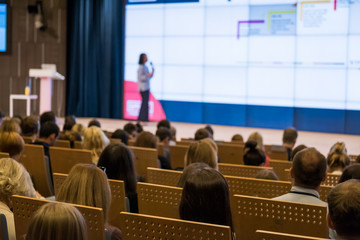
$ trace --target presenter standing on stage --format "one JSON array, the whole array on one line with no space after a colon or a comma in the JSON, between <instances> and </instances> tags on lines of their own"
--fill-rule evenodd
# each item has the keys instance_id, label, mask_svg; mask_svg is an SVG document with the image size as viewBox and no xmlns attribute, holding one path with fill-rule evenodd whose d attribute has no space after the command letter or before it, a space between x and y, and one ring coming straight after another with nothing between
<instances>
[{"instance_id":1,"label":"presenter standing on stage","mask_svg":"<svg viewBox=\"0 0 360 240\"><path fill-rule=\"evenodd\" d=\"M138 121L147 122L148 122L148 106L150 91L150 79L153 77L154 73L154 69L151 62L150 63L150 64L152 68L152 72L150 74L148 67L144 64L148 61L147 56L145 53L141 53L139 58L138 79L138 88L142 98L142 101L140 110L138 118Z\"/></svg>"}]
</instances>

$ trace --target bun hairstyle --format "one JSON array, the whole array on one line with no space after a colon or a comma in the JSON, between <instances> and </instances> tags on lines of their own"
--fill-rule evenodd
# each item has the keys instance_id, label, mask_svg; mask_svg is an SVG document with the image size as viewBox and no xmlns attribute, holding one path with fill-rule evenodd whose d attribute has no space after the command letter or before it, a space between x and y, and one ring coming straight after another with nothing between
<instances>
[{"instance_id":1,"label":"bun hairstyle","mask_svg":"<svg viewBox=\"0 0 360 240\"><path fill-rule=\"evenodd\" d=\"M332 172L336 170L343 169L350 164L350 159L347 154L347 150L344 142L336 142L331 148L329 153L327 157L327 161L329 168L329 172Z\"/></svg>"},{"instance_id":2,"label":"bun hairstyle","mask_svg":"<svg viewBox=\"0 0 360 240\"><path fill-rule=\"evenodd\" d=\"M244 163L245 165L260 166L264 164L266 159L266 155L265 154L261 149L257 148L257 142L252 140L250 140L245 143Z\"/></svg>"}]
</instances>

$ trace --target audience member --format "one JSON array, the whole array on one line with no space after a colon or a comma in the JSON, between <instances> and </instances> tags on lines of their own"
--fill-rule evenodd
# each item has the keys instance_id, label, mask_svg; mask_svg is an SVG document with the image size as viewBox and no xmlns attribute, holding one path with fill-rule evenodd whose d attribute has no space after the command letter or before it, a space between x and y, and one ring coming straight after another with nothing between
<instances>
[{"instance_id":1,"label":"audience member","mask_svg":"<svg viewBox=\"0 0 360 240\"><path fill-rule=\"evenodd\" d=\"M80 212L74 207L69 204L57 202L52 202L46 204L42 206L35 212L30 221L27 234L26 235L26 240L84 240L88 240L87 228L85 220Z\"/></svg>"},{"instance_id":2,"label":"audience member","mask_svg":"<svg viewBox=\"0 0 360 240\"><path fill-rule=\"evenodd\" d=\"M93 126L97 126L95 127L101 128L101 126L100 122L96 119L92 119L88 124L88 128L92 127Z\"/></svg>"},{"instance_id":3,"label":"audience member","mask_svg":"<svg viewBox=\"0 0 360 240\"><path fill-rule=\"evenodd\" d=\"M59 134L59 128L56 124L56 123L51 121L47 121L40 126L40 132L39 137L35 142L31 143L37 145L42 145L44 148L44 152L46 156L50 159L49 151L49 147L54 145L55 142Z\"/></svg>"},{"instance_id":4,"label":"audience member","mask_svg":"<svg viewBox=\"0 0 360 240\"><path fill-rule=\"evenodd\" d=\"M140 122L138 122L135 124L137 133L138 134L144 131L143 128L143 124Z\"/></svg>"},{"instance_id":5,"label":"audience member","mask_svg":"<svg viewBox=\"0 0 360 240\"><path fill-rule=\"evenodd\" d=\"M290 170L291 177L293 180L293 185L289 193L275 198L273 198L277 200L295 202L312 204L324 206L327 206L326 202L321 201L319 198L320 197L318 192L321 182L325 181L326 175L326 158L319 152L314 148L308 148L301 151L296 154L293 160L292 167Z\"/></svg>"},{"instance_id":6,"label":"audience member","mask_svg":"<svg viewBox=\"0 0 360 240\"><path fill-rule=\"evenodd\" d=\"M237 134L233 135L233 136L231 140L231 142L238 143L239 143L243 144L244 142L242 135L238 134Z\"/></svg>"},{"instance_id":7,"label":"audience member","mask_svg":"<svg viewBox=\"0 0 360 240\"><path fill-rule=\"evenodd\" d=\"M307 146L305 145L299 145L293 149L291 153L291 158L290 160L292 161L297 153L302 150L307 148Z\"/></svg>"},{"instance_id":8,"label":"audience member","mask_svg":"<svg viewBox=\"0 0 360 240\"><path fill-rule=\"evenodd\" d=\"M109 140L104 133L99 127L95 126L90 126L85 132L84 138L82 144L84 149L91 150L92 152L92 160L94 164L97 164L99 157L101 154L103 150L110 142Z\"/></svg>"},{"instance_id":9,"label":"audience member","mask_svg":"<svg viewBox=\"0 0 360 240\"><path fill-rule=\"evenodd\" d=\"M45 112L40 115L40 126L47 122L52 122L56 123L56 117L54 112L50 111L49 112Z\"/></svg>"},{"instance_id":10,"label":"audience member","mask_svg":"<svg viewBox=\"0 0 360 240\"><path fill-rule=\"evenodd\" d=\"M221 173L214 169L207 166L203 167L205 165L198 166L202 163L194 163L185 168L183 176L186 176L179 208L180 218L186 220L202 222L230 226L232 230L232 219L230 207L229 192L227 182Z\"/></svg>"},{"instance_id":11,"label":"audience member","mask_svg":"<svg viewBox=\"0 0 360 240\"><path fill-rule=\"evenodd\" d=\"M173 126L170 127L171 136L172 136L171 138L170 145L176 145L176 139L177 141L176 132L176 128Z\"/></svg>"},{"instance_id":12,"label":"audience member","mask_svg":"<svg viewBox=\"0 0 360 240\"><path fill-rule=\"evenodd\" d=\"M190 144L185 156L185 167L193 163L201 162L205 163L211 167L215 169L218 169L217 153L217 147L215 143L210 138L206 138L196 142Z\"/></svg>"},{"instance_id":13,"label":"audience member","mask_svg":"<svg viewBox=\"0 0 360 240\"><path fill-rule=\"evenodd\" d=\"M264 152L261 149L257 148L257 142L252 140L250 140L245 143L243 159L245 165L258 166L264 166L265 164L266 157Z\"/></svg>"},{"instance_id":14,"label":"audience member","mask_svg":"<svg viewBox=\"0 0 360 240\"><path fill-rule=\"evenodd\" d=\"M328 211L327 220L329 228L335 230L339 239L344 239L351 240L360 239L360 184L359 180L352 179L345 182L339 184L330 191L327 198L328 206Z\"/></svg>"},{"instance_id":15,"label":"audience member","mask_svg":"<svg viewBox=\"0 0 360 240\"><path fill-rule=\"evenodd\" d=\"M204 128L201 128L197 130L195 134L194 138L196 141L206 138L211 138L211 135L209 131L208 130Z\"/></svg>"},{"instance_id":16,"label":"audience member","mask_svg":"<svg viewBox=\"0 0 360 240\"><path fill-rule=\"evenodd\" d=\"M137 128L134 124L130 123L127 123L124 127L124 131L126 131L128 133L130 140L135 141L137 136Z\"/></svg>"},{"instance_id":17,"label":"audience member","mask_svg":"<svg viewBox=\"0 0 360 240\"><path fill-rule=\"evenodd\" d=\"M252 140L253 141L257 142L257 148L261 150L265 153L265 149L263 142L263 138L261 134L258 132L254 132L250 134L247 140L248 141ZM270 165L270 157L265 154L265 167L269 167Z\"/></svg>"},{"instance_id":18,"label":"audience member","mask_svg":"<svg viewBox=\"0 0 360 240\"><path fill-rule=\"evenodd\" d=\"M76 124L72 127L72 131L79 133L81 136L82 137L84 137L86 129L82 124L78 123Z\"/></svg>"},{"instance_id":19,"label":"audience member","mask_svg":"<svg viewBox=\"0 0 360 240\"><path fill-rule=\"evenodd\" d=\"M105 222L106 222L105 227L110 233L112 239L110 240L121 239L121 231L117 228L107 223L110 205L111 205L111 195L110 188L106 174L99 168L92 164L76 164L70 171L68 176L60 188L55 200L59 201L89 206L94 207L102 208ZM98 128L94 126L90 128Z\"/></svg>"},{"instance_id":20,"label":"audience member","mask_svg":"<svg viewBox=\"0 0 360 240\"><path fill-rule=\"evenodd\" d=\"M282 143L283 141L283 146L287 149L288 155L288 159L290 162L292 153L291 155L292 150L295 145L298 135L298 134L295 128L288 128L284 130L283 134Z\"/></svg>"},{"instance_id":21,"label":"audience member","mask_svg":"<svg viewBox=\"0 0 360 240\"><path fill-rule=\"evenodd\" d=\"M23 119L20 115L15 115L12 117L12 121L13 120L20 126L21 126Z\"/></svg>"},{"instance_id":22,"label":"audience member","mask_svg":"<svg viewBox=\"0 0 360 240\"><path fill-rule=\"evenodd\" d=\"M165 119L166 120L163 120L159 121L157 125L157 129L162 128L160 127L164 127L170 130L171 126L170 121L169 121Z\"/></svg>"},{"instance_id":23,"label":"audience member","mask_svg":"<svg viewBox=\"0 0 360 240\"><path fill-rule=\"evenodd\" d=\"M69 115L65 117L65 121L63 126L63 130L64 132L67 131L71 131L73 127L76 123L76 117L73 115Z\"/></svg>"},{"instance_id":24,"label":"audience member","mask_svg":"<svg viewBox=\"0 0 360 240\"><path fill-rule=\"evenodd\" d=\"M129 137L129 136L126 131L119 129L117 129L111 136L111 138L118 139L120 139L122 143L125 143L123 144L128 145Z\"/></svg>"},{"instance_id":25,"label":"audience member","mask_svg":"<svg viewBox=\"0 0 360 240\"><path fill-rule=\"evenodd\" d=\"M277 175L273 170L267 169L262 169L264 170L260 170L256 175L255 178L261 179L272 180L279 180L278 176Z\"/></svg>"},{"instance_id":26,"label":"audience member","mask_svg":"<svg viewBox=\"0 0 360 240\"><path fill-rule=\"evenodd\" d=\"M348 157L346 148L344 143L342 142L336 142L331 148L329 153L327 157L328 169L329 172L335 174L341 175L344 168L350 164L350 158Z\"/></svg>"},{"instance_id":27,"label":"audience member","mask_svg":"<svg viewBox=\"0 0 360 240\"><path fill-rule=\"evenodd\" d=\"M10 240L15 240L16 238L14 222L14 216L12 210L12 202L11 195L18 195L30 197L36 197L36 192L34 188L30 177L23 165L14 160L10 158L2 158L0 161L0 213L5 215L6 218L9 237Z\"/></svg>"},{"instance_id":28,"label":"audience member","mask_svg":"<svg viewBox=\"0 0 360 240\"><path fill-rule=\"evenodd\" d=\"M36 117L30 116L24 118L21 125L22 135L22 136L31 137L32 137L32 142L34 142L38 136L39 132L39 122Z\"/></svg>"},{"instance_id":29,"label":"audience member","mask_svg":"<svg viewBox=\"0 0 360 240\"><path fill-rule=\"evenodd\" d=\"M128 197L130 205L130 212L138 213L138 207L136 187L137 185L136 176L134 168L134 161L132 152L129 148L122 144L112 143L107 146L101 154L98 162L98 166L107 170L105 172L109 179L121 180L124 181L125 185L126 196Z\"/></svg>"},{"instance_id":30,"label":"audience member","mask_svg":"<svg viewBox=\"0 0 360 240\"><path fill-rule=\"evenodd\" d=\"M0 133L5 132L16 132L20 134L21 134L21 129L19 125L15 120L11 119L4 119L0 128Z\"/></svg>"},{"instance_id":31,"label":"audience member","mask_svg":"<svg viewBox=\"0 0 360 240\"><path fill-rule=\"evenodd\" d=\"M212 127L208 124L208 125L205 126L205 129L207 129L211 136L210 138L214 139L214 132Z\"/></svg>"},{"instance_id":32,"label":"audience member","mask_svg":"<svg viewBox=\"0 0 360 240\"><path fill-rule=\"evenodd\" d=\"M63 140L68 140L70 143L70 147L73 148L74 148L74 142L77 141L82 141L82 137L81 137L80 133L70 130L66 130L60 134L58 139Z\"/></svg>"},{"instance_id":33,"label":"audience member","mask_svg":"<svg viewBox=\"0 0 360 240\"><path fill-rule=\"evenodd\" d=\"M360 164L358 163L356 163L351 165L344 168L344 169L340 178L339 179L339 183L341 183L351 179L355 179L360 180Z\"/></svg>"},{"instance_id":34,"label":"audience member","mask_svg":"<svg viewBox=\"0 0 360 240\"><path fill-rule=\"evenodd\" d=\"M165 157L170 163L170 149L169 149L171 138L171 133L169 129L165 127L161 127L156 131L156 135L158 138L159 142L163 144L163 150L164 154L163 157Z\"/></svg>"},{"instance_id":35,"label":"audience member","mask_svg":"<svg viewBox=\"0 0 360 240\"><path fill-rule=\"evenodd\" d=\"M4 132L0 134L0 152L4 152L9 154L10 157L18 161L19 161L25 144L23 138L16 132Z\"/></svg>"}]
</instances>

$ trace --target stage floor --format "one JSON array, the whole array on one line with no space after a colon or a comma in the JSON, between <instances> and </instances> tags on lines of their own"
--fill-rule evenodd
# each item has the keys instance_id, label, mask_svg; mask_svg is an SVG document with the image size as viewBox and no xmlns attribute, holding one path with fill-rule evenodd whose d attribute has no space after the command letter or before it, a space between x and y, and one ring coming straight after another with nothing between
<instances>
[{"instance_id":1,"label":"stage floor","mask_svg":"<svg viewBox=\"0 0 360 240\"><path fill-rule=\"evenodd\" d=\"M326 156L331 146L338 141L345 142L349 154L360 155L360 135L331 134L327 133L311 132L299 131L299 133L296 145L304 144L309 147L315 147ZM257 128L239 127L216 125L211 125L214 131L214 139L217 140L230 141L232 136L237 133L242 135L245 141L252 132L257 131L262 134L263 138L264 144L282 144L282 130L269 129ZM177 129L177 139L184 138L193 138L196 131L199 128L205 127L205 124L197 124L177 122L170 122ZM108 119L104 119L98 118L102 126L102 129L109 131L114 131L119 128L122 129L125 124L129 122L128 120ZM149 122L144 128L145 131L149 131L155 134L157 122ZM77 122L87 126L88 122L93 118L77 118ZM63 125L63 119L61 118L57 120L59 125Z\"/></svg>"}]
</instances>

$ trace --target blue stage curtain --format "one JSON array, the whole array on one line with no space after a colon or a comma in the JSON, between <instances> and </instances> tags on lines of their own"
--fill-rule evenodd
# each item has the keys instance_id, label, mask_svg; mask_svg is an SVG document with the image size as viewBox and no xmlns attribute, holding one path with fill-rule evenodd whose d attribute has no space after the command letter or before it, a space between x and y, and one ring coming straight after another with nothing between
<instances>
[{"instance_id":1,"label":"blue stage curtain","mask_svg":"<svg viewBox=\"0 0 360 240\"><path fill-rule=\"evenodd\" d=\"M67 70L66 93L66 114L73 114L80 117L89 117L122 118L122 112L124 64L124 44L125 0L68 0L67 43Z\"/></svg>"}]
</instances>

